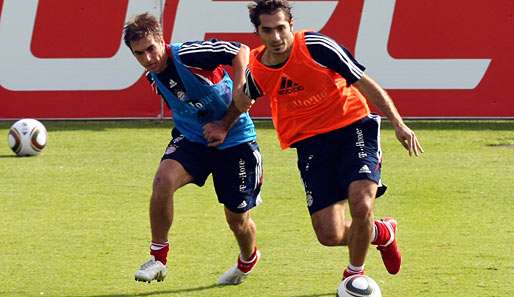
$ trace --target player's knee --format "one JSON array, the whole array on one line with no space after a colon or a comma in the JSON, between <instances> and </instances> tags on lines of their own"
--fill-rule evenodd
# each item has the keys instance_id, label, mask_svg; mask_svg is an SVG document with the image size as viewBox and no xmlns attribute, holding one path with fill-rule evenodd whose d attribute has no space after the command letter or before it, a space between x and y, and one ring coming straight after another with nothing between
<instances>
[{"instance_id":1,"label":"player's knee","mask_svg":"<svg viewBox=\"0 0 514 297\"><path fill-rule=\"evenodd\" d=\"M316 236L320 244L327 246L335 246L342 245L345 230L343 228L339 228L338 226L327 221L322 222L318 222L317 224L313 225Z\"/></svg>"},{"instance_id":2,"label":"player's knee","mask_svg":"<svg viewBox=\"0 0 514 297\"><path fill-rule=\"evenodd\" d=\"M248 217L244 215L235 215L231 216L227 216L226 220L229 227L234 233L242 233L246 231L249 227L250 223L250 221Z\"/></svg>"},{"instance_id":3,"label":"player's knee","mask_svg":"<svg viewBox=\"0 0 514 297\"><path fill-rule=\"evenodd\" d=\"M342 244L343 236L343 231L338 232L337 230L331 229L319 229L321 230L316 230L316 235L319 242L321 244L325 246L338 246Z\"/></svg>"},{"instance_id":4,"label":"player's knee","mask_svg":"<svg viewBox=\"0 0 514 297\"><path fill-rule=\"evenodd\" d=\"M372 220L373 216L373 211L372 207L373 206L368 203L360 203L355 205L351 211L352 219L353 222L359 222L366 223Z\"/></svg>"},{"instance_id":5,"label":"player's knee","mask_svg":"<svg viewBox=\"0 0 514 297\"><path fill-rule=\"evenodd\" d=\"M374 198L376 194L377 188L376 184L368 180L359 180L352 183L349 188L349 194L348 201L352 218L352 219L365 220L372 216L373 212Z\"/></svg>"},{"instance_id":6,"label":"player's knee","mask_svg":"<svg viewBox=\"0 0 514 297\"><path fill-rule=\"evenodd\" d=\"M322 211L315 213L312 217L312 226L318 240L321 245L328 246L336 246L343 245L343 239L345 235L346 230L344 221L341 221L339 217L342 214L335 212L336 214L322 210Z\"/></svg>"},{"instance_id":7,"label":"player's knee","mask_svg":"<svg viewBox=\"0 0 514 297\"><path fill-rule=\"evenodd\" d=\"M153 191L155 194L162 195L169 195L175 192L178 187L178 183L174 180L173 176L169 173L166 173L160 172L154 177L153 184Z\"/></svg>"}]
</instances>

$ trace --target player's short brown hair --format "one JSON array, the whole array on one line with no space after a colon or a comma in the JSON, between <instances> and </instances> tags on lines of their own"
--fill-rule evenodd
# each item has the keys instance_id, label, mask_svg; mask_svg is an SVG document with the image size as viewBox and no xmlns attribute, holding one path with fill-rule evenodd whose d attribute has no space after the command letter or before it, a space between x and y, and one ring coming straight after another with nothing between
<instances>
[{"instance_id":1,"label":"player's short brown hair","mask_svg":"<svg viewBox=\"0 0 514 297\"><path fill-rule=\"evenodd\" d=\"M156 17L146 11L145 13L137 15L131 18L125 25L123 32L124 43L131 49L131 42L139 40L149 35L152 35L156 38L162 38L163 35L161 26L159 22Z\"/></svg>"},{"instance_id":2,"label":"player's short brown hair","mask_svg":"<svg viewBox=\"0 0 514 297\"><path fill-rule=\"evenodd\" d=\"M260 24L260 15L265 14L273 14L279 11L277 10L282 10L287 17L292 20L291 6L287 0L254 0L252 3L248 4L249 13L250 19L253 24L257 30Z\"/></svg>"}]
</instances>

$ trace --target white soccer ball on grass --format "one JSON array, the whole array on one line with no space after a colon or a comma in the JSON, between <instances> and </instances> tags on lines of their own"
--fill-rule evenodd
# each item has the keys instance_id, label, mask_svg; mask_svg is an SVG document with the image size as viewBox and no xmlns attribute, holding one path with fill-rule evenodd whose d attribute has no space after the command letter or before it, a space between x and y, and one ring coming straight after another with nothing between
<instances>
[{"instance_id":1,"label":"white soccer ball on grass","mask_svg":"<svg viewBox=\"0 0 514 297\"><path fill-rule=\"evenodd\" d=\"M337 297L382 297L381 291L379 286L373 279L368 276L364 275L354 275L344 279L340 284L337 291Z\"/></svg>"},{"instance_id":2,"label":"white soccer ball on grass","mask_svg":"<svg viewBox=\"0 0 514 297\"><path fill-rule=\"evenodd\" d=\"M15 154L19 156L31 156L38 155L46 146L48 137L46 128L42 123L34 119L21 119L13 124L9 130L8 135L8 145Z\"/></svg>"}]
</instances>

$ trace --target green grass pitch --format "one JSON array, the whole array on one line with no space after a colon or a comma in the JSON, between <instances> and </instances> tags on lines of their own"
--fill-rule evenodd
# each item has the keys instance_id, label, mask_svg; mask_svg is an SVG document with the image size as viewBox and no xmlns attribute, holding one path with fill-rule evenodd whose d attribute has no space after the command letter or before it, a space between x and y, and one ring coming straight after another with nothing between
<instances>
[{"instance_id":1,"label":"green grass pitch","mask_svg":"<svg viewBox=\"0 0 514 297\"><path fill-rule=\"evenodd\" d=\"M49 132L48 146L40 156L27 158L14 157L7 145L7 131L12 122L0 122L0 297L37 296L93 297L166 296L276 296L299 297L334 296L343 268L348 262L346 248L326 248L317 243L311 227L297 170L294 150L281 151L270 122L258 122L258 138L264 160L265 181L262 195L265 202L252 212L258 231L258 242L263 254L262 261L244 284L233 287L216 287L217 277L236 262L237 246L224 220L222 206L218 204L210 180L203 189L189 184L177 193L175 219L172 229L169 274L165 282L148 284L134 282L133 274L138 266L147 259L149 239L148 205L152 179L162 153L169 139L170 122L142 121L69 121L65 122L44 122ZM377 250L370 249L366 269L381 287L384 296L407 297L449 296L456 297L480 296L485 297L514 295L514 223L514 121L413 121L408 123L421 140L426 153L420 158L410 158L394 137L394 132L386 122L381 132L384 154L383 181L389 185L388 194L376 202L376 216L392 215L399 220L399 242L404 258L403 270L396 276L387 275Z\"/></svg>"}]
</instances>

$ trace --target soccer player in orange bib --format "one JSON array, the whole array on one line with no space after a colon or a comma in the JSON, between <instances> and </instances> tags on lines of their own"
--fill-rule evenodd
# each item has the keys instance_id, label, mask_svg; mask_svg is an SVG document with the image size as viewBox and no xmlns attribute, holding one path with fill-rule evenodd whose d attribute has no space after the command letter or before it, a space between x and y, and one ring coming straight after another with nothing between
<instances>
[{"instance_id":1,"label":"soccer player in orange bib","mask_svg":"<svg viewBox=\"0 0 514 297\"><path fill-rule=\"evenodd\" d=\"M364 266L369 244L375 245L380 252L387 271L393 275L399 272L402 260L397 241L397 222L392 216L375 221L373 211L375 198L383 194L386 188L381 181L380 117L370 113L367 101L371 102L387 117L394 127L397 138L411 155L419 156L423 150L414 132L405 125L392 100L380 86L363 72L365 68L354 59L348 50L323 34L308 31L292 32L293 20L289 3L285 0L264 0L252 2L249 6L250 18L263 45L252 50L248 67L245 91L248 97L236 103L240 109L248 108L255 99L265 95L269 97L274 125L282 148L296 147L298 158L298 166L305 190L307 203L313 228L320 243L326 246L349 246L349 264L343 272L343 278L356 274L364 274ZM350 208L351 220L344 217L346 205Z\"/></svg>"}]
</instances>

